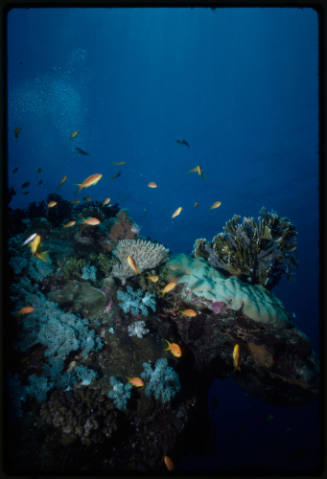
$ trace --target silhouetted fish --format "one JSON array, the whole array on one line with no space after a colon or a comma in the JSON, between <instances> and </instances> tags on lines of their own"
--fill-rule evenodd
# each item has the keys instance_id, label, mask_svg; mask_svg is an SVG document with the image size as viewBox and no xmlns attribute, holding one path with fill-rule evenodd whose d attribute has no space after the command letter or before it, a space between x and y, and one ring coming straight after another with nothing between
<instances>
[{"instance_id":1,"label":"silhouetted fish","mask_svg":"<svg viewBox=\"0 0 327 479\"><path fill-rule=\"evenodd\" d=\"M190 148L190 146L188 142L184 139L177 139L176 142L183 145L188 146L186 147Z\"/></svg>"},{"instance_id":2,"label":"silhouetted fish","mask_svg":"<svg viewBox=\"0 0 327 479\"><path fill-rule=\"evenodd\" d=\"M30 184L30 182L25 182L20 186L23 188L25 188L29 186Z\"/></svg>"},{"instance_id":3,"label":"silhouetted fish","mask_svg":"<svg viewBox=\"0 0 327 479\"><path fill-rule=\"evenodd\" d=\"M111 178L112 179L114 179L120 176L121 174L120 170L119 172L112 175Z\"/></svg>"},{"instance_id":4,"label":"silhouetted fish","mask_svg":"<svg viewBox=\"0 0 327 479\"><path fill-rule=\"evenodd\" d=\"M16 138L18 138L20 133L21 129L20 127L16 127L14 130L14 134Z\"/></svg>"},{"instance_id":5,"label":"silhouetted fish","mask_svg":"<svg viewBox=\"0 0 327 479\"><path fill-rule=\"evenodd\" d=\"M82 155L88 156L89 154L89 153L78 147L75 147L76 151Z\"/></svg>"},{"instance_id":6,"label":"silhouetted fish","mask_svg":"<svg viewBox=\"0 0 327 479\"><path fill-rule=\"evenodd\" d=\"M16 173L18 171L18 167L17 167L13 169L12 173Z\"/></svg>"}]
</instances>

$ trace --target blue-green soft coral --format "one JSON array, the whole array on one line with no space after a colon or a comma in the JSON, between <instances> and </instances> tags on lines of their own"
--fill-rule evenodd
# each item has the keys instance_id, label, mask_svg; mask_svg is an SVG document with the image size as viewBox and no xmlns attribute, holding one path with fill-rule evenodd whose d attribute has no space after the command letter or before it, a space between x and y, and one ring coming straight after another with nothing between
<instances>
[{"instance_id":1,"label":"blue-green soft coral","mask_svg":"<svg viewBox=\"0 0 327 479\"><path fill-rule=\"evenodd\" d=\"M156 361L154 368L148 363L143 363L144 370L141 374L142 379L148 380L145 390L145 394L148 396L152 393L157 400L160 398L163 403L170 401L181 388L179 377L173 368L169 366L166 358L161 358Z\"/></svg>"},{"instance_id":2,"label":"blue-green soft coral","mask_svg":"<svg viewBox=\"0 0 327 479\"><path fill-rule=\"evenodd\" d=\"M129 383L125 384L113 376L111 376L109 380L112 387L112 391L109 391L108 395L113 401L115 405L118 409L122 410L127 408L127 402L131 395L131 391L132 387Z\"/></svg>"},{"instance_id":3,"label":"blue-green soft coral","mask_svg":"<svg viewBox=\"0 0 327 479\"><path fill-rule=\"evenodd\" d=\"M156 311L156 306L155 295L150 293L146 291L143 297L143 292L142 288L135 291L128 285L126 291L118 290L117 295L118 300L120 306L125 313L129 312L134 315L141 314L144 316L148 316L148 307L154 312Z\"/></svg>"}]
</instances>

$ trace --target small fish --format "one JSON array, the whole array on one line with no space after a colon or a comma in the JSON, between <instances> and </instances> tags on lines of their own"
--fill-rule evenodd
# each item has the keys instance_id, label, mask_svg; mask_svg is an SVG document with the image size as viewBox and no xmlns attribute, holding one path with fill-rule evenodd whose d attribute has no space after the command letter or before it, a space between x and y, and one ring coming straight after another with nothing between
<instances>
[{"instance_id":1,"label":"small fish","mask_svg":"<svg viewBox=\"0 0 327 479\"><path fill-rule=\"evenodd\" d=\"M100 224L101 222L98 218L92 217L88 217L90 218L83 219L83 223L94 226Z\"/></svg>"},{"instance_id":2,"label":"small fish","mask_svg":"<svg viewBox=\"0 0 327 479\"><path fill-rule=\"evenodd\" d=\"M148 275L147 278L154 283L158 282L159 278L159 276L157 275Z\"/></svg>"},{"instance_id":3,"label":"small fish","mask_svg":"<svg viewBox=\"0 0 327 479\"><path fill-rule=\"evenodd\" d=\"M174 470L174 463L172 459L168 456L164 456L163 460L164 460L165 465L168 471L170 472Z\"/></svg>"},{"instance_id":4,"label":"small fish","mask_svg":"<svg viewBox=\"0 0 327 479\"><path fill-rule=\"evenodd\" d=\"M41 236L38 234L28 243L31 249L32 254L35 255L40 245L41 241Z\"/></svg>"},{"instance_id":5,"label":"small fish","mask_svg":"<svg viewBox=\"0 0 327 479\"><path fill-rule=\"evenodd\" d=\"M76 221L72 220L67 223L62 226L66 228L74 226L76 223Z\"/></svg>"},{"instance_id":6,"label":"small fish","mask_svg":"<svg viewBox=\"0 0 327 479\"><path fill-rule=\"evenodd\" d=\"M28 314L32 313L34 311L34 307L30 306L26 306L20 309L20 310L16 312L17 315Z\"/></svg>"},{"instance_id":7,"label":"small fish","mask_svg":"<svg viewBox=\"0 0 327 479\"><path fill-rule=\"evenodd\" d=\"M20 133L21 129L20 127L16 127L14 130L15 139L16 138L18 138Z\"/></svg>"},{"instance_id":8,"label":"small fish","mask_svg":"<svg viewBox=\"0 0 327 479\"><path fill-rule=\"evenodd\" d=\"M74 360L70 362L68 366L67 371L68 372L72 371L77 365L77 362Z\"/></svg>"},{"instance_id":9,"label":"small fish","mask_svg":"<svg viewBox=\"0 0 327 479\"><path fill-rule=\"evenodd\" d=\"M126 161L121 161L119 162L112 162L113 165L118 166L122 166L126 164Z\"/></svg>"},{"instance_id":10,"label":"small fish","mask_svg":"<svg viewBox=\"0 0 327 479\"><path fill-rule=\"evenodd\" d=\"M172 281L167 284L166 285L162 290L161 292L162 294L163 295L170 292L171 291L176 287L177 283Z\"/></svg>"},{"instance_id":11,"label":"small fish","mask_svg":"<svg viewBox=\"0 0 327 479\"><path fill-rule=\"evenodd\" d=\"M109 204L111 199L110 198L106 198L102 203L102 206L107 206L105 205Z\"/></svg>"},{"instance_id":12,"label":"small fish","mask_svg":"<svg viewBox=\"0 0 327 479\"><path fill-rule=\"evenodd\" d=\"M144 386L144 382L142 378L138 377L133 377L129 379L128 378L128 383L135 387L139 388Z\"/></svg>"},{"instance_id":13,"label":"small fish","mask_svg":"<svg viewBox=\"0 0 327 479\"><path fill-rule=\"evenodd\" d=\"M25 191L24 193L23 191L23 195L28 195L29 193L29 191Z\"/></svg>"},{"instance_id":14,"label":"small fish","mask_svg":"<svg viewBox=\"0 0 327 479\"><path fill-rule=\"evenodd\" d=\"M156 183L152 181L150 182L146 185L150 188L156 188L158 187L157 183Z\"/></svg>"},{"instance_id":15,"label":"small fish","mask_svg":"<svg viewBox=\"0 0 327 479\"><path fill-rule=\"evenodd\" d=\"M38 185L40 185L44 182L43 181L42 179L38 181Z\"/></svg>"},{"instance_id":16,"label":"small fish","mask_svg":"<svg viewBox=\"0 0 327 479\"><path fill-rule=\"evenodd\" d=\"M80 200L79 199L75 199L71 201L71 204L79 204L80 202Z\"/></svg>"},{"instance_id":17,"label":"small fish","mask_svg":"<svg viewBox=\"0 0 327 479\"><path fill-rule=\"evenodd\" d=\"M183 145L188 146L186 147L190 148L190 146L188 142L184 139L177 139L176 142Z\"/></svg>"},{"instance_id":18,"label":"small fish","mask_svg":"<svg viewBox=\"0 0 327 479\"><path fill-rule=\"evenodd\" d=\"M18 171L18 167L17 167L13 169L12 173L14 174Z\"/></svg>"},{"instance_id":19,"label":"small fish","mask_svg":"<svg viewBox=\"0 0 327 479\"><path fill-rule=\"evenodd\" d=\"M57 205L57 201L50 201L47 206L49 207L47 208L52 208L56 206Z\"/></svg>"},{"instance_id":20,"label":"small fish","mask_svg":"<svg viewBox=\"0 0 327 479\"><path fill-rule=\"evenodd\" d=\"M210 209L215 209L219 207L220 207L221 203L222 205L221 201L217 201L213 203L210 207Z\"/></svg>"},{"instance_id":21,"label":"small fish","mask_svg":"<svg viewBox=\"0 0 327 479\"><path fill-rule=\"evenodd\" d=\"M114 174L111 176L111 180L112 179L118 178L121 174L121 172L118 172Z\"/></svg>"},{"instance_id":22,"label":"small fish","mask_svg":"<svg viewBox=\"0 0 327 479\"><path fill-rule=\"evenodd\" d=\"M25 188L29 186L30 184L30 182L25 182L20 186L23 188Z\"/></svg>"},{"instance_id":23,"label":"small fish","mask_svg":"<svg viewBox=\"0 0 327 479\"><path fill-rule=\"evenodd\" d=\"M167 341L168 347L164 350L166 351L170 351L173 356L178 358L182 356L182 351L180 347L177 343L172 343L165 339L166 343Z\"/></svg>"},{"instance_id":24,"label":"small fish","mask_svg":"<svg viewBox=\"0 0 327 479\"><path fill-rule=\"evenodd\" d=\"M37 175L38 174L42 172L42 169L41 168L37 168L36 171Z\"/></svg>"},{"instance_id":25,"label":"small fish","mask_svg":"<svg viewBox=\"0 0 327 479\"><path fill-rule=\"evenodd\" d=\"M59 187L67 180L67 176L64 176L60 181L58 187Z\"/></svg>"},{"instance_id":26,"label":"small fish","mask_svg":"<svg viewBox=\"0 0 327 479\"><path fill-rule=\"evenodd\" d=\"M77 184L76 186L78 186L80 192L83 188L87 188L98 183L102 177L104 175L96 173L98 174L94 174L86 178L81 184Z\"/></svg>"},{"instance_id":27,"label":"small fish","mask_svg":"<svg viewBox=\"0 0 327 479\"><path fill-rule=\"evenodd\" d=\"M22 244L22 246L24 246L28 244L34 240L34 239L37 235L37 233L34 233L28 237Z\"/></svg>"},{"instance_id":28,"label":"small fish","mask_svg":"<svg viewBox=\"0 0 327 479\"><path fill-rule=\"evenodd\" d=\"M174 212L171 217L174 218L178 216L181 212L182 211L182 207L181 206L177 208Z\"/></svg>"},{"instance_id":29,"label":"small fish","mask_svg":"<svg viewBox=\"0 0 327 479\"><path fill-rule=\"evenodd\" d=\"M89 153L82 149L78 147L75 147L75 149L78 153L82 155L87 156L89 155Z\"/></svg>"},{"instance_id":30,"label":"small fish","mask_svg":"<svg viewBox=\"0 0 327 479\"><path fill-rule=\"evenodd\" d=\"M197 312L195 310L191 309L186 309L181 312L181 313L182 316L187 317L191 317L189 318L195 317L197 316Z\"/></svg>"},{"instance_id":31,"label":"small fish","mask_svg":"<svg viewBox=\"0 0 327 479\"><path fill-rule=\"evenodd\" d=\"M140 272L133 257L129 255L127 258L127 262L130 267L136 274L140 274Z\"/></svg>"},{"instance_id":32,"label":"small fish","mask_svg":"<svg viewBox=\"0 0 327 479\"><path fill-rule=\"evenodd\" d=\"M90 196L85 196L87 197L83 197L83 199L85 202L89 202L93 200L92 199Z\"/></svg>"},{"instance_id":33,"label":"small fish","mask_svg":"<svg viewBox=\"0 0 327 479\"><path fill-rule=\"evenodd\" d=\"M199 205L199 203L197 202L196 203L195 201L194 206L196 209Z\"/></svg>"},{"instance_id":34,"label":"small fish","mask_svg":"<svg viewBox=\"0 0 327 479\"><path fill-rule=\"evenodd\" d=\"M73 139L78 136L79 132L80 131L76 130L72 132L70 136L70 139Z\"/></svg>"},{"instance_id":35,"label":"small fish","mask_svg":"<svg viewBox=\"0 0 327 479\"><path fill-rule=\"evenodd\" d=\"M48 262L48 259L46 255L49 252L47 251L43 251L45 252L36 253L35 256L45 262Z\"/></svg>"},{"instance_id":36,"label":"small fish","mask_svg":"<svg viewBox=\"0 0 327 479\"><path fill-rule=\"evenodd\" d=\"M233 353L233 364L235 369L239 371L241 370L240 367L240 348L239 344L237 344L234 346Z\"/></svg>"},{"instance_id":37,"label":"small fish","mask_svg":"<svg viewBox=\"0 0 327 479\"><path fill-rule=\"evenodd\" d=\"M188 170L188 172L194 172L198 173L200 177L204 178L203 171L200 165L198 165L192 169Z\"/></svg>"}]
</instances>

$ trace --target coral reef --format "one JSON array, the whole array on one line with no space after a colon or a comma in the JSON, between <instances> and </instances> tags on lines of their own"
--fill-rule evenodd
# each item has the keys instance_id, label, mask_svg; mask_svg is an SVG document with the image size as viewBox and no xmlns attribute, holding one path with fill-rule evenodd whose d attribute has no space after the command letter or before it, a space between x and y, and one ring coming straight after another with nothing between
<instances>
[{"instance_id":1,"label":"coral reef","mask_svg":"<svg viewBox=\"0 0 327 479\"><path fill-rule=\"evenodd\" d=\"M261 208L257 223L252 218L244 217L242 221L240 216L236 215L225 224L223 233L217 235L209 242L202 238L195 241L193 252L196 257L203 257L214 267L229 274L238 276L252 284L260 284L268 289L272 289L280 280L284 273L288 278L296 266L296 229L289 219L280 216L274 211L268 212L265 208Z\"/></svg>"},{"instance_id":2,"label":"coral reef","mask_svg":"<svg viewBox=\"0 0 327 479\"><path fill-rule=\"evenodd\" d=\"M121 381L113 376L109 377L109 382L112 387L107 396L112 399L115 405L119 410L123 410L127 408L127 403L131 396L131 391L132 387L129 383L125 384Z\"/></svg>"},{"instance_id":3,"label":"coral reef","mask_svg":"<svg viewBox=\"0 0 327 479\"><path fill-rule=\"evenodd\" d=\"M136 321L132 323L128 326L128 332L129 336L135 336L141 339L142 337L148 333L149 333L149 329L147 329L145 325L145 321L141 320L140 321Z\"/></svg>"},{"instance_id":4,"label":"coral reef","mask_svg":"<svg viewBox=\"0 0 327 479\"><path fill-rule=\"evenodd\" d=\"M148 396L153 394L156 400L160 400L164 403L171 401L171 400L181 388L179 377L173 368L169 366L166 358L159 358L156 362L153 368L149 363L143 363L144 370L141 374L142 379L148 380L144 393Z\"/></svg>"},{"instance_id":5,"label":"coral reef","mask_svg":"<svg viewBox=\"0 0 327 479\"><path fill-rule=\"evenodd\" d=\"M148 316L148 308L155 312L156 308L155 295L148 292L149 291L144 292L141 288L135 291L128 285L126 291L118 290L117 293L117 297L120 306L125 313L129 312L134 315L140 314L144 316Z\"/></svg>"},{"instance_id":6,"label":"coral reef","mask_svg":"<svg viewBox=\"0 0 327 479\"><path fill-rule=\"evenodd\" d=\"M111 227L109 232L106 236L101 243L103 248L104 248L108 251L112 251L113 249L120 240L127 239L134 239L139 232L139 227L130 219L127 209L121 209L117 215L115 220Z\"/></svg>"},{"instance_id":7,"label":"coral reef","mask_svg":"<svg viewBox=\"0 0 327 479\"><path fill-rule=\"evenodd\" d=\"M151 243L153 242L138 239L138 240L126 239L119 241L115 249L113 250L113 254L119 259L120 263L115 264L112 270L112 275L120 279L124 285L127 279L137 274L132 270L127 261L127 256L132 256L140 272L142 272L147 269L154 268L158 266L167 259L169 250L159 243Z\"/></svg>"}]
</instances>

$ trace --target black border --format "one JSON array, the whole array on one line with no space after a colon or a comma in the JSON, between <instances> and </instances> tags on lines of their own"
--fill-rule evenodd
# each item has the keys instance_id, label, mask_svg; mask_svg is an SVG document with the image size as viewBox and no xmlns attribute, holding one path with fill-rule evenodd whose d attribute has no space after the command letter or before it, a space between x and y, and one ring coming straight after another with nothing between
<instances>
[{"instance_id":1,"label":"black border","mask_svg":"<svg viewBox=\"0 0 327 479\"><path fill-rule=\"evenodd\" d=\"M306 477L321 477L326 470L327 458L326 432L327 428L326 415L324 405L327 397L325 376L326 372L326 360L327 356L324 352L324 345L327 345L325 320L327 320L327 291L326 284L327 256L324 249L327 239L326 213L327 209L326 180L327 171L326 166L326 125L325 116L327 110L325 88L327 79L326 68L327 37L326 0L272 0L268 1L262 0L243 1L195 0L139 0L78 0L74 1L58 0L36 0L32 1L24 0L2 0L0 8L0 28L1 96L1 107L0 124L2 157L0 175L0 195L1 200L0 217L2 228L2 235L0 236L1 298L2 355L0 355L2 378L5 378L6 350L6 332L5 328L6 310L6 298L8 298L7 269L6 261L7 255L7 242L8 220L7 207L8 203L7 184L7 140L6 128L7 122L7 87L6 83L7 59L7 29L6 20L8 12L14 8L93 8L100 7L114 8L159 7L180 8L220 8L257 7L270 8L274 7L299 8L310 8L316 10L318 17L319 39L319 210L319 241L320 263L319 279L320 313L320 359L321 369L320 384L321 388L320 403L320 416L322 420L322 429L320 439L320 443L322 454L320 467L313 476L297 473L289 473L283 477L297 476ZM1 477L40 477L77 477L82 475L73 476L53 475L9 475L3 470L4 460L4 447L6 443L4 407L0 416L1 433L0 455ZM237 474L222 473L217 472L210 474L203 474L187 473L199 477L226 476L241 477L245 476L254 477L279 477L272 474L249 472L241 475ZM3 406L5 400L4 387L2 380L0 392ZM102 477L98 476L86 475L82 477ZM118 474L110 477L121 477ZM138 477L133 474L127 477ZM180 474L174 477L184 477ZM151 477L158 477L151 473Z\"/></svg>"}]
</instances>

